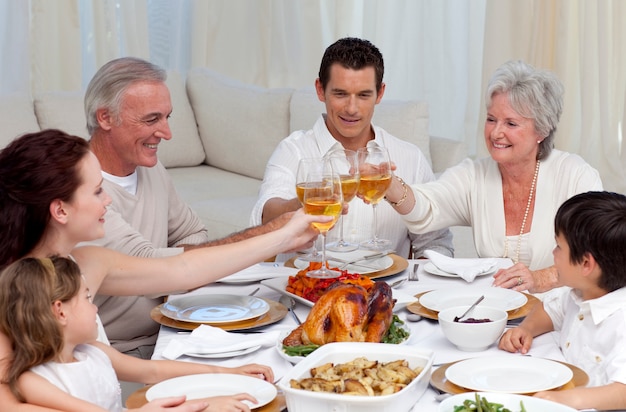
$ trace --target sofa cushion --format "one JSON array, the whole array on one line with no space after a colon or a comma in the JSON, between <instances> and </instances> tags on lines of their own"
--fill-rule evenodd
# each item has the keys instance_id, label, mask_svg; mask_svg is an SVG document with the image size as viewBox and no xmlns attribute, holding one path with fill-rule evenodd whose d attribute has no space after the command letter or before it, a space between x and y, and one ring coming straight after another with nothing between
<instances>
[{"instance_id":1,"label":"sofa cushion","mask_svg":"<svg viewBox=\"0 0 626 412\"><path fill-rule=\"evenodd\" d=\"M194 167L169 168L168 171L182 199L191 206L201 219L207 228L210 239L218 239L242 230L249 226L249 219L254 205L258 197L258 191L261 184L260 180L206 165L202 165Z\"/></svg>"},{"instance_id":2,"label":"sofa cushion","mask_svg":"<svg viewBox=\"0 0 626 412\"><path fill-rule=\"evenodd\" d=\"M404 140L411 142L419 147L432 166L428 125L429 115L427 102L411 101L387 100L383 98L376 108L372 120L374 124L383 128L393 135ZM296 90L293 94L290 106L290 133L294 131L311 129L313 125L321 113L325 113L325 105L319 100L313 87Z\"/></svg>"},{"instance_id":3,"label":"sofa cushion","mask_svg":"<svg viewBox=\"0 0 626 412\"><path fill-rule=\"evenodd\" d=\"M29 95L20 93L21 94L12 94L0 96L0 123L1 127L0 134L0 148L2 148L17 137L27 133L35 132L40 129L32 108L32 100Z\"/></svg>"},{"instance_id":4,"label":"sofa cushion","mask_svg":"<svg viewBox=\"0 0 626 412\"><path fill-rule=\"evenodd\" d=\"M83 92L54 91L42 93L36 96L34 100L34 110L41 129L47 129L51 128L63 130L67 133L85 138L89 138L86 126L86 119L84 113L83 96Z\"/></svg>"},{"instance_id":5,"label":"sofa cushion","mask_svg":"<svg viewBox=\"0 0 626 412\"><path fill-rule=\"evenodd\" d=\"M161 162L166 168L186 166L196 166L201 164L205 159L205 155L196 124L195 117L187 96L184 81L179 73L175 71L168 71L166 83L170 92L172 107L172 114L169 120L169 123L172 134L172 139L168 141L162 141L159 146L158 155Z\"/></svg>"},{"instance_id":6,"label":"sofa cushion","mask_svg":"<svg viewBox=\"0 0 626 412\"><path fill-rule=\"evenodd\" d=\"M205 68L197 68L190 71L187 78L187 91L196 119L201 139L205 149L207 164L247 176L262 179L267 161L278 143L289 134L289 104L293 89L268 89L239 82Z\"/></svg>"}]
</instances>

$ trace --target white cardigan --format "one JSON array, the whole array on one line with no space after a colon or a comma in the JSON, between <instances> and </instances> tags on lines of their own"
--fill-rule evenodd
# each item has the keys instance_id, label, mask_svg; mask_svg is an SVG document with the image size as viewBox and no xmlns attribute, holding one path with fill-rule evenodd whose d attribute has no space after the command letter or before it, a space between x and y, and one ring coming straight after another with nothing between
<instances>
[{"instance_id":1,"label":"white cardigan","mask_svg":"<svg viewBox=\"0 0 626 412\"><path fill-rule=\"evenodd\" d=\"M403 216L410 231L418 233L454 226L471 226L478 256L483 257L503 257L505 243L505 223L502 184L501 176L496 162L490 157L475 161L468 159L449 169L435 182L411 186L416 199L415 206L411 212ZM552 251L554 247L554 217L561 204L573 195L584 192L602 190L602 183L598 172L585 162L580 156L552 149L551 155L541 161L538 177L534 211L528 242L530 250L522 255L530 256L530 261L523 261L532 271L553 265Z\"/></svg>"}]
</instances>

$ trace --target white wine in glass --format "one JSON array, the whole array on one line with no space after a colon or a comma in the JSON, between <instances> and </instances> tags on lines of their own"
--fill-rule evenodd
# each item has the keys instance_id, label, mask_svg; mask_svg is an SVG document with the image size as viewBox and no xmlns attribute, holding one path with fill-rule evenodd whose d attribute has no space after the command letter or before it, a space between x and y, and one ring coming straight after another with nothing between
<instances>
[{"instance_id":1,"label":"white wine in glass","mask_svg":"<svg viewBox=\"0 0 626 412\"><path fill-rule=\"evenodd\" d=\"M317 169L321 170L323 165L321 157L315 157L313 158L303 158L299 160L296 176L296 193L300 202L304 207L304 192L306 187L310 184L307 180L307 177L310 171ZM322 256L318 251L314 243L311 248L301 252L298 256L299 260L310 262L322 262Z\"/></svg>"},{"instance_id":2,"label":"white wine in glass","mask_svg":"<svg viewBox=\"0 0 626 412\"><path fill-rule=\"evenodd\" d=\"M337 149L328 153L326 157L330 160L333 171L340 175L343 199L344 203L349 203L356 196L360 178L358 167L358 159L357 152L345 149ZM360 245L348 242L344 238L344 218L341 214L339 225L339 240L328 245L326 249L335 252L347 252L356 250Z\"/></svg>"},{"instance_id":3,"label":"white wine in glass","mask_svg":"<svg viewBox=\"0 0 626 412\"><path fill-rule=\"evenodd\" d=\"M360 177L358 192L363 199L372 204L373 212L373 235L372 239L362 242L360 246L365 249L374 250L385 250L390 248L391 242L386 239L378 238L377 215L376 206L384 196L391 184L392 171L391 171L389 154L386 148L377 146L372 146L359 149L358 154Z\"/></svg>"},{"instance_id":4,"label":"white wine in glass","mask_svg":"<svg viewBox=\"0 0 626 412\"><path fill-rule=\"evenodd\" d=\"M333 217L332 221L324 223L312 223L320 232L322 239L322 267L317 270L307 272L307 276L317 278L332 278L340 276L341 272L329 269L326 257L326 237L327 233L334 225L337 221L342 211L343 205L343 200L339 175L333 173L329 160L321 160L323 167L321 174L318 169L310 171L307 177L307 184L304 191L304 212L313 215L324 215Z\"/></svg>"}]
</instances>

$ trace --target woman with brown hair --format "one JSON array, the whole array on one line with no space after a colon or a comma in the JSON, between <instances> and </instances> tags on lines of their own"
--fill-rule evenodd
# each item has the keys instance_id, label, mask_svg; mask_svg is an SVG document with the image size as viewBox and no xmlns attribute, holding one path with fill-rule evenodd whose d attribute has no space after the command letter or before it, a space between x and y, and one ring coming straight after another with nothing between
<instances>
[{"instance_id":1,"label":"woman with brown hair","mask_svg":"<svg viewBox=\"0 0 626 412\"><path fill-rule=\"evenodd\" d=\"M56 130L44 130L17 138L0 152L0 245L0 269L24 256L42 258L56 255L72 258L79 266L92 293L117 295L163 294L200 287L280 253L309 247L319 232L311 226L311 222L325 222L333 218L306 215L300 211L284 226L272 232L231 244L191 250L180 255L164 258L142 258L128 256L105 248L93 246L75 247L79 242L91 240L103 236L104 215L110 199L101 187L102 179L99 163L84 139ZM33 406L19 403L6 384L0 384L0 396L3 400L0 411L30 411ZM11 357L11 346L4 335L0 333L0 361ZM3 376L6 366L4 361L0 367Z\"/></svg>"}]
</instances>

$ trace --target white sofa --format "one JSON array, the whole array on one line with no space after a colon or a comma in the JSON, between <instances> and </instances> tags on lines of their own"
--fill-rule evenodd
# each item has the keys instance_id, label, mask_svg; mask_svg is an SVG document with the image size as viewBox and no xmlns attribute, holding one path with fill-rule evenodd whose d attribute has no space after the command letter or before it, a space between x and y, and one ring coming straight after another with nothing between
<instances>
[{"instance_id":1,"label":"white sofa","mask_svg":"<svg viewBox=\"0 0 626 412\"><path fill-rule=\"evenodd\" d=\"M313 87L305 89L270 89L244 84L204 68L190 70L185 82L177 72L169 72L167 81L172 97L173 111L170 121L173 138L160 144L159 157L170 173L180 194L196 211L206 224L212 237L219 238L248 226L250 213L257 196L267 160L279 141L295 130L310 128L324 108L315 95ZM16 136L46 128L58 128L79 136L87 137L82 92L52 92L36 96L14 95L0 97L0 148L4 146ZM394 134L419 146L438 174L466 156L464 144L448 139L432 137L428 135L428 105L418 101L393 101L383 99L376 109L374 122ZM458 256L473 256L473 244L467 230L455 230L455 245Z\"/></svg>"}]
</instances>

